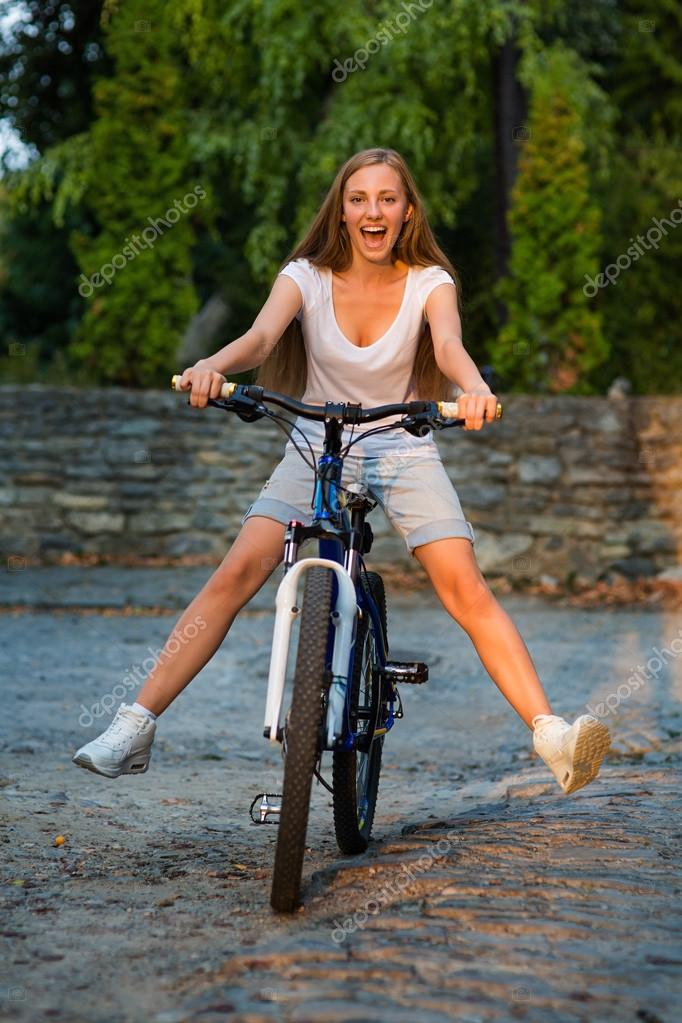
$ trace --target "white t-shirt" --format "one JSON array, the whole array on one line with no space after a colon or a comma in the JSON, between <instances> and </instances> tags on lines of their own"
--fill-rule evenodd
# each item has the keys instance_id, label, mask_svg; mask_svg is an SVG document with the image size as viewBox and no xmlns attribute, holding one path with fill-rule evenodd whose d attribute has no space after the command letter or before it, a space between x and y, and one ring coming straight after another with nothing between
<instances>
[{"instance_id":1,"label":"white t-shirt","mask_svg":"<svg viewBox=\"0 0 682 1023\"><path fill-rule=\"evenodd\" d=\"M312 404L323 404L327 401L358 402L365 407L415 400L413 370L418 341L426 319L424 308L427 298L434 288L444 283L456 286L452 276L440 266L409 266L401 307L396 318L384 335L366 348L352 344L341 331L335 317L332 296L332 273L329 268L319 269L304 258L288 263L280 272L292 278L300 288L303 302L297 316L301 324L307 359L307 385L302 401ZM349 454L375 457L399 450L402 455L418 455L438 451L431 434L421 439L399 429L371 436L353 445ZM296 422L316 448L322 448L325 424L298 417ZM373 423L358 424L353 429L354 438L370 429L398 420L398 415ZM345 427L343 434L344 444L350 439L351 427ZM295 432L297 443L301 444L302 438Z\"/></svg>"}]
</instances>

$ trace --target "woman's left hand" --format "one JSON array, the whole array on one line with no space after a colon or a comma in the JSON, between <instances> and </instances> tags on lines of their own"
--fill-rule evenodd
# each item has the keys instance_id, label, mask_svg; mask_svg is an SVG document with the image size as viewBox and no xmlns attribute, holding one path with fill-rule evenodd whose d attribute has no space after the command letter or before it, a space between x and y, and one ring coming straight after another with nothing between
<instances>
[{"instance_id":1,"label":"woman's left hand","mask_svg":"<svg viewBox=\"0 0 682 1023\"><path fill-rule=\"evenodd\" d=\"M480 430L484 422L490 422L495 419L497 406L497 396L492 393L487 385L481 385L464 393L457 398L458 412L458 418L466 419L464 430Z\"/></svg>"}]
</instances>

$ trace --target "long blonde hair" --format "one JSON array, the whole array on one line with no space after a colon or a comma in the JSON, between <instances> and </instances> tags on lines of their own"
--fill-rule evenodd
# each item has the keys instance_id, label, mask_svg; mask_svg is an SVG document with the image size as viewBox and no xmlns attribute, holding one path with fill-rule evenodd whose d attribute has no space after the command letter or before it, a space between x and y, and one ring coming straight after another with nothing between
<instances>
[{"instance_id":1,"label":"long blonde hair","mask_svg":"<svg viewBox=\"0 0 682 1023\"><path fill-rule=\"evenodd\" d=\"M404 225L393 249L393 256L410 266L438 266L448 271L456 282L458 307L460 303L460 283L457 273L437 243L428 222L423 202L405 161L394 149L372 148L355 153L340 169L307 233L281 265L280 270L291 261L304 258L319 269L328 268L339 273L349 268L352 262L352 248L345 223L341 220L343 191L348 178L360 168L374 164L386 163L399 173L408 202L413 206L412 216ZM298 396L305 390L307 368L305 351L300 322L295 318L259 369L256 382L266 388ZM422 400L441 399L450 396L454 387L437 366L429 326L426 322L419 338L413 372L416 395Z\"/></svg>"}]
</instances>

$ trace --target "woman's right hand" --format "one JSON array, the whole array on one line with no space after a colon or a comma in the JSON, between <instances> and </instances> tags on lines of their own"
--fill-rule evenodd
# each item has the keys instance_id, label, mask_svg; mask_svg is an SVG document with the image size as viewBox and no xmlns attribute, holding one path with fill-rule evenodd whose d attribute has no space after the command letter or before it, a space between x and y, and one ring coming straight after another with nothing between
<instances>
[{"instance_id":1,"label":"woman's right hand","mask_svg":"<svg viewBox=\"0 0 682 1023\"><path fill-rule=\"evenodd\" d=\"M183 391L191 390L190 399L190 404L195 407L202 408L206 406L209 398L215 399L219 397L221 388L226 379L223 375L206 364L203 360L199 360L194 366L186 369L182 374L178 383L178 390Z\"/></svg>"}]
</instances>

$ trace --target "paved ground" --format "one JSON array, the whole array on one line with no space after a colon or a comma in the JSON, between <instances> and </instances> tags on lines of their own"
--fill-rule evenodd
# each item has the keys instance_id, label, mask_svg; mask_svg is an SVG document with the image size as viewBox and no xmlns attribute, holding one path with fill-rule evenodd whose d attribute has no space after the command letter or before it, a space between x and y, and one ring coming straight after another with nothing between
<instances>
[{"instance_id":1,"label":"paved ground","mask_svg":"<svg viewBox=\"0 0 682 1023\"><path fill-rule=\"evenodd\" d=\"M432 680L403 694L406 712L386 743L374 844L363 858L341 859L330 833L331 812L326 791L316 786L305 871L305 908L291 919L276 918L268 908L269 883L276 827L251 825L247 809L257 790L279 790L280 761L261 736L273 590L264 590L238 621L219 653L162 718L148 774L109 781L71 766L70 753L110 719L93 715L112 690L163 643L178 614L210 571L205 569L51 569L4 573L0 633L3 709L0 736L2 875L0 1018L25 1022L47 1019L109 1023L216 1023L223 1020L358 1021L634 1021L674 1023L682 1003L680 897L682 658L681 614L638 610L576 610L516 596L501 597L528 643L557 711L568 716L608 702L614 747L597 783L565 798L530 749L529 734L488 679L469 642L428 594L390 593L389 625L393 656L422 657L431 664Z\"/></svg>"}]
</instances>

